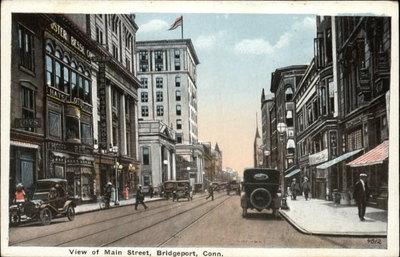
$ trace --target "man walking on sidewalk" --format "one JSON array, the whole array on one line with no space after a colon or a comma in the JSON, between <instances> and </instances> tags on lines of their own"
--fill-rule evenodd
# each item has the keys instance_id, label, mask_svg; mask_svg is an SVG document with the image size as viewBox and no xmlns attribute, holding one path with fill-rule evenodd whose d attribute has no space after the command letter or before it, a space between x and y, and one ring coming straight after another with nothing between
<instances>
[{"instance_id":1,"label":"man walking on sidewalk","mask_svg":"<svg viewBox=\"0 0 400 257\"><path fill-rule=\"evenodd\" d=\"M304 180L302 186L306 202L308 199L308 195L310 191L311 187L307 177L304 177Z\"/></svg>"},{"instance_id":2,"label":"man walking on sidewalk","mask_svg":"<svg viewBox=\"0 0 400 257\"><path fill-rule=\"evenodd\" d=\"M139 203L143 205L145 209L145 211L148 207L145 205L144 200L144 193L143 193L141 185L139 185L138 188L136 195L135 208L136 211L138 206L139 204Z\"/></svg>"},{"instance_id":3,"label":"man walking on sidewalk","mask_svg":"<svg viewBox=\"0 0 400 257\"><path fill-rule=\"evenodd\" d=\"M364 217L366 210L366 204L369 198L369 190L368 186L366 182L367 174L363 173L359 174L359 179L356 183L354 189L354 198L356 202L358 209L358 213L360 220L361 221L365 221Z\"/></svg>"}]
</instances>

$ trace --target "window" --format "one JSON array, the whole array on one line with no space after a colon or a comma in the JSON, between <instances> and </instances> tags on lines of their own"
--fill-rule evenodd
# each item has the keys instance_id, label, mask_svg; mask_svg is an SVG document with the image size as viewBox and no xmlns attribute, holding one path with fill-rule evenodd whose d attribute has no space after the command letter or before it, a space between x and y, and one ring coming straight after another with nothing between
<instances>
[{"instance_id":1,"label":"window","mask_svg":"<svg viewBox=\"0 0 400 257\"><path fill-rule=\"evenodd\" d=\"M330 79L328 80L329 94L329 110L330 114L334 114L335 113L334 98L334 89L335 91L332 79Z\"/></svg>"},{"instance_id":2,"label":"window","mask_svg":"<svg viewBox=\"0 0 400 257\"><path fill-rule=\"evenodd\" d=\"M125 39L125 46L126 48L131 49L132 45L132 35L128 32L126 32Z\"/></svg>"},{"instance_id":3,"label":"window","mask_svg":"<svg viewBox=\"0 0 400 257\"><path fill-rule=\"evenodd\" d=\"M132 71L131 67L131 63L129 59L127 57L126 59L126 68L130 71Z\"/></svg>"},{"instance_id":4,"label":"window","mask_svg":"<svg viewBox=\"0 0 400 257\"><path fill-rule=\"evenodd\" d=\"M84 79L84 83L83 96L82 100L83 100L87 103L91 104L91 83L88 79ZM88 72L87 74L84 75L88 76Z\"/></svg>"},{"instance_id":5,"label":"window","mask_svg":"<svg viewBox=\"0 0 400 257\"><path fill-rule=\"evenodd\" d=\"M146 92L141 92L141 102L148 102L148 93Z\"/></svg>"},{"instance_id":6,"label":"window","mask_svg":"<svg viewBox=\"0 0 400 257\"><path fill-rule=\"evenodd\" d=\"M142 105L141 110L142 117L148 117L149 115L149 111L148 106L143 106Z\"/></svg>"},{"instance_id":7,"label":"window","mask_svg":"<svg viewBox=\"0 0 400 257\"><path fill-rule=\"evenodd\" d=\"M21 25L19 25L18 32L18 42L20 58L20 66L21 66L33 72L34 72L34 38L33 33L32 33Z\"/></svg>"},{"instance_id":8,"label":"window","mask_svg":"<svg viewBox=\"0 0 400 257\"><path fill-rule=\"evenodd\" d=\"M69 74L69 70L67 66L64 66L63 71L63 79L64 87L64 91L66 94L70 94L70 83Z\"/></svg>"},{"instance_id":9,"label":"window","mask_svg":"<svg viewBox=\"0 0 400 257\"><path fill-rule=\"evenodd\" d=\"M177 133L176 138L177 143L182 143L182 135L178 134Z\"/></svg>"},{"instance_id":10,"label":"window","mask_svg":"<svg viewBox=\"0 0 400 257\"><path fill-rule=\"evenodd\" d=\"M79 119L75 117L70 116L66 116L66 136L67 140L71 140L76 141L74 140L79 140Z\"/></svg>"},{"instance_id":11,"label":"window","mask_svg":"<svg viewBox=\"0 0 400 257\"><path fill-rule=\"evenodd\" d=\"M318 119L320 114L319 111L319 100L317 99L316 98L313 102L313 121L317 120Z\"/></svg>"},{"instance_id":12,"label":"window","mask_svg":"<svg viewBox=\"0 0 400 257\"><path fill-rule=\"evenodd\" d=\"M47 54L45 58L46 68L46 82L47 86L54 86L53 75L53 59L48 55Z\"/></svg>"},{"instance_id":13,"label":"window","mask_svg":"<svg viewBox=\"0 0 400 257\"><path fill-rule=\"evenodd\" d=\"M327 110L326 95L326 87L321 87L320 92L321 109L321 113L322 115L326 115L327 114Z\"/></svg>"},{"instance_id":14,"label":"window","mask_svg":"<svg viewBox=\"0 0 400 257\"><path fill-rule=\"evenodd\" d=\"M117 108L118 104L118 93L116 89L112 89L112 106L116 108Z\"/></svg>"},{"instance_id":15,"label":"window","mask_svg":"<svg viewBox=\"0 0 400 257\"><path fill-rule=\"evenodd\" d=\"M92 137L91 128L90 124L82 123L81 124L81 140L83 144L85 144L90 145L92 142Z\"/></svg>"},{"instance_id":16,"label":"window","mask_svg":"<svg viewBox=\"0 0 400 257\"><path fill-rule=\"evenodd\" d=\"M118 60L119 60L119 55L117 46L114 44L112 45L112 49L113 57Z\"/></svg>"},{"instance_id":17,"label":"window","mask_svg":"<svg viewBox=\"0 0 400 257\"><path fill-rule=\"evenodd\" d=\"M25 119L34 119L36 115L35 114L35 95L33 90L27 87L23 86L21 87L22 107L22 118ZM28 131L34 131L34 127L29 127L25 129Z\"/></svg>"},{"instance_id":18,"label":"window","mask_svg":"<svg viewBox=\"0 0 400 257\"><path fill-rule=\"evenodd\" d=\"M143 147L142 150L142 164L145 165L149 165L150 163L150 152L148 147Z\"/></svg>"},{"instance_id":19,"label":"window","mask_svg":"<svg viewBox=\"0 0 400 257\"><path fill-rule=\"evenodd\" d=\"M310 126L313 122L312 109L311 105L310 105L308 106L307 107L307 125Z\"/></svg>"},{"instance_id":20,"label":"window","mask_svg":"<svg viewBox=\"0 0 400 257\"><path fill-rule=\"evenodd\" d=\"M291 86L288 86L286 89L285 93L285 97L286 101L292 101L293 95L293 90Z\"/></svg>"},{"instance_id":21,"label":"window","mask_svg":"<svg viewBox=\"0 0 400 257\"><path fill-rule=\"evenodd\" d=\"M293 127L293 112L289 110L288 110L286 114L286 122L288 127Z\"/></svg>"},{"instance_id":22,"label":"window","mask_svg":"<svg viewBox=\"0 0 400 257\"><path fill-rule=\"evenodd\" d=\"M181 91L180 90L176 90L176 101L181 101Z\"/></svg>"},{"instance_id":23,"label":"window","mask_svg":"<svg viewBox=\"0 0 400 257\"><path fill-rule=\"evenodd\" d=\"M118 34L119 21L117 16L116 15L112 15L111 22L111 28L113 33Z\"/></svg>"},{"instance_id":24,"label":"window","mask_svg":"<svg viewBox=\"0 0 400 257\"><path fill-rule=\"evenodd\" d=\"M162 106L158 106L156 107L157 115L158 116L163 116L164 114L164 107Z\"/></svg>"},{"instance_id":25,"label":"window","mask_svg":"<svg viewBox=\"0 0 400 257\"><path fill-rule=\"evenodd\" d=\"M64 166L57 164L55 164L54 167L54 176L55 178L59 178L64 179L65 177L64 170Z\"/></svg>"},{"instance_id":26,"label":"window","mask_svg":"<svg viewBox=\"0 0 400 257\"><path fill-rule=\"evenodd\" d=\"M181 80L180 76L176 76L175 79L175 85L176 87L180 87L181 85Z\"/></svg>"},{"instance_id":27,"label":"window","mask_svg":"<svg viewBox=\"0 0 400 257\"><path fill-rule=\"evenodd\" d=\"M148 51L139 51L139 68L141 72L147 72L149 69L149 64Z\"/></svg>"},{"instance_id":28,"label":"window","mask_svg":"<svg viewBox=\"0 0 400 257\"><path fill-rule=\"evenodd\" d=\"M293 139L288 139L286 148L289 155L290 154L294 154L295 152L295 143Z\"/></svg>"},{"instance_id":29,"label":"window","mask_svg":"<svg viewBox=\"0 0 400 257\"><path fill-rule=\"evenodd\" d=\"M101 45L103 45L103 34L102 30L98 27L96 25L96 41Z\"/></svg>"},{"instance_id":30,"label":"window","mask_svg":"<svg viewBox=\"0 0 400 257\"><path fill-rule=\"evenodd\" d=\"M156 94L156 101L158 102L162 102L163 100L163 92L161 91L157 91Z\"/></svg>"},{"instance_id":31,"label":"window","mask_svg":"<svg viewBox=\"0 0 400 257\"><path fill-rule=\"evenodd\" d=\"M180 116L181 114L181 105L177 105L176 108L176 115Z\"/></svg>"},{"instance_id":32,"label":"window","mask_svg":"<svg viewBox=\"0 0 400 257\"><path fill-rule=\"evenodd\" d=\"M163 88L163 78L161 77L157 77L156 80L156 88Z\"/></svg>"},{"instance_id":33,"label":"window","mask_svg":"<svg viewBox=\"0 0 400 257\"><path fill-rule=\"evenodd\" d=\"M62 134L61 127L61 114L56 112L50 111L49 112L49 118L48 122L49 126L49 135L56 138L61 139Z\"/></svg>"},{"instance_id":34,"label":"window","mask_svg":"<svg viewBox=\"0 0 400 257\"><path fill-rule=\"evenodd\" d=\"M77 76L76 72L72 71L71 74L71 88L72 98L77 97L78 97L78 91L77 80Z\"/></svg>"},{"instance_id":35,"label":"window","mask_svg":"<svg viewBox=\"0 0 400 257\"><path fill-rule=\"evenodd\" d=\"M182 129L182 120L181 119L177 119L176 122L176 129Z\"/></svg>"},{"instance_id":36,"label":"window","mask_svg":"<svg viewBox=\"0 0 400 257\"><path fill-rule=\"evenodd\" d=\"M148 79L146 78L141 78L141 88L143 89L147 89L148 87Z\"/></svg>"},{"instance_id":37,"label":"window","mask_svg":"<svg viewBox=\"0 0 400 257\"><path fill-rule=\"evenodd\" d=\"M177 48L174 52L174 62L175 70L179 70L181 69L180 62L181 62L180 57L180 50L178 49Z\"/></svg>"},{"instance_id":38,"label":"window","mask_svg":"<svg viewBox=\"0 0 400 257\"><path fill-rule=\"evenodd\" d=\"M155 56L155 67L156 71L162 71L163 69L163 52L160 50L158 50L154 52Z\"/></svg>"}]
</instances>

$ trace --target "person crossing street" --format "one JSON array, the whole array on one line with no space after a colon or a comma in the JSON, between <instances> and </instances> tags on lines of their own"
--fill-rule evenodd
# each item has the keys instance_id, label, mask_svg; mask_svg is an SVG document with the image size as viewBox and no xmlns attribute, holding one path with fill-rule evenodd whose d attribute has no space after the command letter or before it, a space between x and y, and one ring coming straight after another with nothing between
<instances>
[{"instance_id":1,"label":"person crossing street","mask_svg":"<svg viewBox=\"0 0 400 257\"><path fill-rule=\"evenodd\" d=\"M209 194L206 198L207 201L211 196L212 202L214 199L214 189L212 185L210 185L208 191Z\"/></svg>"},{"instance_id":2,"label":"person crossing street","mask_svg":"<svg viewBox=\"0 0 400 257\"><path fill-rule=\"evenodd\" d=\"M148 208L144 202L144 194L142 190L142 186L140 185L139 184L138 189L136 194L135 209L136 211L139 204L142 204L146 211L147 207Z\"/></svg>"}]
</instances>

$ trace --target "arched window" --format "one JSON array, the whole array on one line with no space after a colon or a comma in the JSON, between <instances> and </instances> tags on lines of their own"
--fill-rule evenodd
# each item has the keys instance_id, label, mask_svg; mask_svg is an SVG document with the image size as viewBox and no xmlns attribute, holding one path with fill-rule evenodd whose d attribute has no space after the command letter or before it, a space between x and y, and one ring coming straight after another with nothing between
<instances>
[{"instance_id":1,"label":"arched window","mask_svg":"<svg viewBox=\"0 0 400 257\"><path fill-rule=\"evenodd\" d=\"M176 101L181 101L181 91L180 90L176 90Z\"/></svg>"},{"instance_id":2,"label":"arched window","mask_svg":"<svg viewBox=\"0 0 400 257\"><path fill-rule=\"evenodd\" d=\"M295 150L295 143L293 139L288 139L286 148L287 148L288 155L289 154L294 154Z\"/></svg>"},{"instance_id":3,"label":"arched window","mask_svg":"<svg viewBox=\"0 0 400 257\"><path fill-rule=\"evenodd\" d=\"M293 95L293 90L291 86L289 86L291 85L287 86L285 93L286 102L287 101L292 101Z\"/></svg>"},{"instance_id":4,"label":"arched window","mask_svg":"<svg viewBox=\"0 0 400 257\"><path fill-rule=\"evenodd\" d=\"M176 76L175 79L175 85L176 87L180 87L181 81L181 80L180 76Z\"/></svg>"},{"instance_id":5,"label":"arched window","mask_svg":"<svg viewBox=\"0 0 400 257\"><path fill-rule=\"evenodd\" d=\"M61 55L62 55L60 50L56 50L55 55L56 57L61 59Z\"/></svg>"},{"instance_id":6,"label":"arched window","mask_svg":"<svg viewBox=\"0 0 400 257\"><path fill-rule=\"evenodd\" d=\"M46 46L46 52L51 53L53 53L53 48L51 44L49 43L47 43Z\"/></svg>"},{"instance_id":7,"label":"arched window","mask_svg":"<svg viewBox=\"0 0 400 257\"><path fill-rule=\"evenodd\" d=\"M286 113L286 123L288 127L293 127L293 112L290 110L289 109Z\"/></svg>"},{"instance_id":8,"label":"arched window","mask_svg":"<svg viewBox=\"0 0 400 257\"><path fill-rule=\"evenodd\" d=\"M70 60L68 56L68 55L65 54L63 60L64 63L69 64L69 60Z\"/></svg>"}]
</instances>

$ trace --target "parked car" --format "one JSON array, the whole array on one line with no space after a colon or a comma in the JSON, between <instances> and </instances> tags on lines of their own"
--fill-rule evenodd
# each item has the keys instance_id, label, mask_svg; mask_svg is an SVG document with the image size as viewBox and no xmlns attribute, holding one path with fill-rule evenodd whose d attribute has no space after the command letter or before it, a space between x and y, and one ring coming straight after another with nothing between
<instances>
[{"instance_id":1,"label":"parked car","mask_svg":"<svg viewBox=\"0 0 400 257\"><path fill-rule=\"evenodd\" d=\"M73 198L69 196L66 190L67 186L67 180L61 179L43 179L37 181L34 187L33 196L25 202L11 205L9 209L10 224L11 226L18 225L22 220L31 221L40 221L42 225L46 225L50 224L53 218L62 217L67 217L71 222L75 216L75 207L76 205Z\"/></svg>"},{"instance_id":2,"label":"parked car","mask_svg":"<svg viewBox=\"0 0 400 257\"><path fill-rule=\"evenodd\" d=\"M230 194L231 190L232 191L238 195L240 195L240 187L239 183L235 180L231 180L233 181L229 181L226 187L227 193L229 196Z\"/></svg>"},{"instance_id":3,"label":"parked car","mask_svg":"<svg viewBox=\"0 0 400 257\"><path fill-rule=\"evenodd\" d=\"M165 181L163 184L163 188L162 193L163 197L167 199L168 201L168 199L173 197L173 194L176 189L177 182L175 181Z\"/></svg>"},{"instance_id":4,"label":"parked car","mask_svg":"<svg viewBox=\"0 0 400 257\"><path fill-rule=\"evenodd\" d=\"M188 201L191 201L193 199L192 194L192 192L189 180L182 180L176 182L176 188L173 194L173 201L179 201L179 199L184 198L188 199Z\"/></svg>"},{"instance_id":5,"label":"parked car","mask_svg":"<svg viewBox=\"0 0 400 257\"><path fill-rule=\"evenodd\" d=\"M248 209L254 209L260 212L265 209L270 210L272 209L273 214L276 218L279 214L278 210L279 211L281 199L279 191L280 185L280 175L278 170L271 169L252 168L244 170L242 186L241 204L242 210L242 216L247 218L247 213Z\"/></svg>"}]
</instances>

